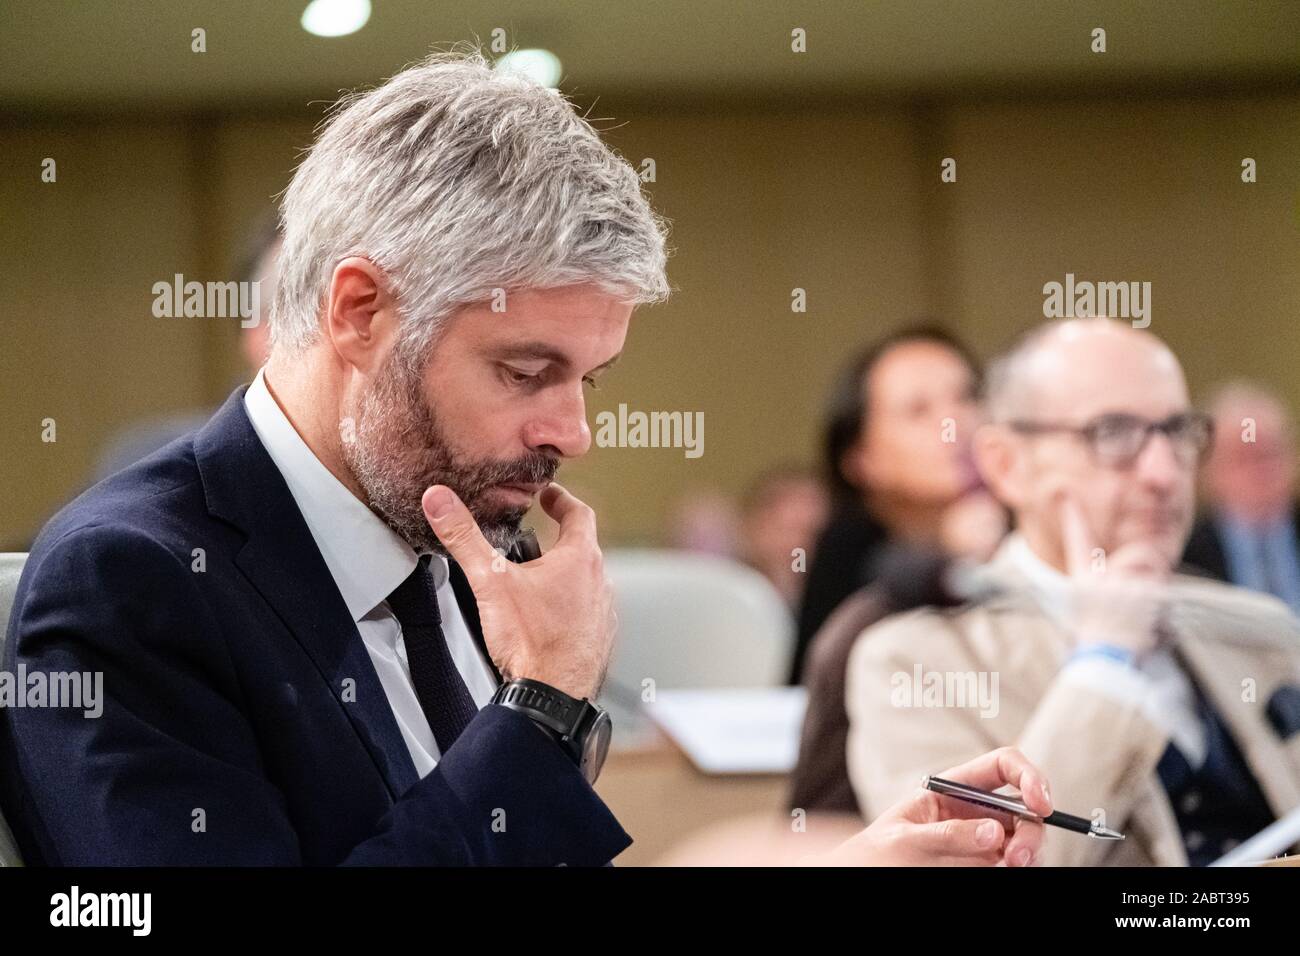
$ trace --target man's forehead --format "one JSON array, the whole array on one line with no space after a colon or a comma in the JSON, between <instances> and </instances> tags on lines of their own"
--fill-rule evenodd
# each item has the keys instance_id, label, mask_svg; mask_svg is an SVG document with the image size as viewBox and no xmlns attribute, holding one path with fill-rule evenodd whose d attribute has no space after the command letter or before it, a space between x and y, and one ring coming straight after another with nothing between
<instances>
[{"instance_id":1,"label":"man's forehead","mask_svg":"<svg viewBox=\"0 0 1300 956\"><path fill-rule=\"evenodd\" d=\"M612 365L620 352L629 326L632 305L607 296L573 294L570 290L554 291L517 292L503 311L491 302L474 303L463 307L448 318L443 335L457 339L470 351L496 359L542 361L583 370Z\"/></svg>"},{"instance_id":2,"label":"man's forehead","mask_svg":"<svg viewBox=\"0 0 1300 956\"><path fill-rule=\"evenodd\" d=\"M1024 371L1032 396L1032 410L1038 415L1082 421L1107 413L1128 413L1154 417L1170 414L1187 408L1189 399L1181 368L1170 352L1162 346L1140 342L1093 342L1064 340L1046 345L1028 358Z\"/></svg>"},{"instance_id":3,"label":"man's forehead","mask_svg":"<svg viewBox=\"0 0 1300 956\"><path fill-rule=\"evenodd\" d=\"M1152 419L1159 419L1186 410L1190 405L1189 397L1180 382L1172 381L1146 383L1130 381L1124 384L1060 380L1041 385L1034 396L1032 416L1082 423L1106 414L1130 414Z\"/></svg>"}]
</instances>

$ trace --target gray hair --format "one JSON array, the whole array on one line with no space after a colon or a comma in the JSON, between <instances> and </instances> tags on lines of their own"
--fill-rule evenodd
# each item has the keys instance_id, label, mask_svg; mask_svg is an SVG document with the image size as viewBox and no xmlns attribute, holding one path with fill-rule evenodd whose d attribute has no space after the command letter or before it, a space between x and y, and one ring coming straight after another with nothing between
<instances>
[{"instance_id":1,"label":"gray hair","mask_svg":"<svg viewBox=\"0 0 1300 956\"><path fill-rule=\"evenodd\" d=\"M1234 412L1242 406L1272 406L1284 417L1290 417L1286 401L1278 391L1263 384L1249 379L1239 378L1217 383L1211 388L1201 406L1206 413L1218 417Z\"/></svg>"},{"instance_id":2,"label":"gray hair","mask_svg":"<svg viewBox=\"0 0 1300 956\"><path fill-rule=\"evenodd\" d=\"M320 314L334 265L351 254L368 258L393 281L402 329L396 352L408 367L417 367L448 316L461 306L488 300L500 290L546 289L588 282L634 305L663 301L671 291L665 274L667 222L652 210L635 169L601 141L597 132L561 93L512 74L496 72L478 48L434 54L373 90L341 98L288 187L281 207L284 241L271 328L272 346L294 352L312 345L321 335Z\"/></svg>"}]
</instances>

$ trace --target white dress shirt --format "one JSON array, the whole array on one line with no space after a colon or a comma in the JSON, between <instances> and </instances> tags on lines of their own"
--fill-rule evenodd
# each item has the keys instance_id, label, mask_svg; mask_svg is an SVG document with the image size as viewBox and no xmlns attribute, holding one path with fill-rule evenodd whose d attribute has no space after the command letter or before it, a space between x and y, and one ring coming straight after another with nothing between
<instances>
[{"instance_id":1,"label":"white dress shirt","mask_svg":"<svg viewBox=\"0 0 1300 956\"><path fill-rule=\"evenodd\" d=\"M1063 679L1079 683L1122 702L1138 704L1147 718L1170 734L1172 742L1194 768L1200 768L1206 756L1205 728L1196 711L1194 690L1189 678L1168 647L1162 644L1134 667L1102 656L1087 656L1070 660L1062 670ZM1023 536L1013 532L1004 543L1004 556L1025 576L1044 611L1067 631L1071 630L1068 611L1071 582L1067 576L1038 557Z\"/></svg>"},{"instance_id":2,"label":"white dress shirt","mask_svg":"<svg viewBox=\"0 0 1300 956\"><path fill-rule=\"evenodd\" d=\"M262 368L244 396L244 403L253 428L283 477L348 608L371 659L419 776L424 777L437 763L441 753L414 690L400 625L387 606L387 597L411 574L418 561L416 552L340 482L311 451L268 390ZM442 627L452 658L478 708L487 704L496 690L497 681L469 631L449 582L447 558L433 553L429 566L435 582Z\"/></svg>"}]
</instances>

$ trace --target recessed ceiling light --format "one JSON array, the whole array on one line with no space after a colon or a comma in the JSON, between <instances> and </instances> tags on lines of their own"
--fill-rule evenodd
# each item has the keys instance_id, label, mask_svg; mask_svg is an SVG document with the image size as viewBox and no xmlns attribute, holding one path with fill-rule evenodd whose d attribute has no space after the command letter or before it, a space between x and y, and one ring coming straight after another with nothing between
<instances>
[{"instance_id":1,"label":"recessed ceiling light","mask_svg":"<svg viewBox=\"0 0 1300 956\"><path fill-rule=\"evenodd\" d=\"M302 28L312 34L323 37L335 37L347 35L358 31L368 22L371 12L371 0L312 0L304 10L301 19Z\"/></svg>"},{"instance_id":2,"label":"recessed ceiling light","mask_svg":"<svg viewBox=\"0 0 1300 956\"><path fill-rule=\"evenodd\" d=\"M547 87L557 88L562 71L561 62L555 54L547 50L534 48L513 51L506 54L496 61L493 68L499 71L519 74Z\"/></svg>"}]
</instances>

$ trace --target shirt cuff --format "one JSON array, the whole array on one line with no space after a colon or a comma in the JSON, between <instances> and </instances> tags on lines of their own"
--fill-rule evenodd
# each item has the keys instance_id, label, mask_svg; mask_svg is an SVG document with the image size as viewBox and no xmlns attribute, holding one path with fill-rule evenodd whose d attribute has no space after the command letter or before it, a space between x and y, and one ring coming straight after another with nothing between
<instances>
[{"instance_id":1,"label":"shirt cuff","mask_svg":"<svg viewBox=\"0 0 1300 956\"><path fill-rule=\"evenodd\" d=\"M1076 686L1084 687L1124 705L1140 710L1145 718L1168 734L1172 728L1167 714L1163 713L1158 704L1153 680L1135 665L1133 653L1113 645L1089 644L1078 647L1067 660L1060 673L1061 679Z\"/></svg>"},{"instance_id":2,"label":"shirt cuff","mask_svg":"<svg viewBox=\"0 0 1300 956\"><path fill-rule=\"evenodd\" d=\"M1067 664L1079 660L1099 658L1112 660L1131 669L1136 668L1136 656L1133 651L1116 645L1101 643L1085 643L1076 647L1067 660Z\"/></svg>"}]
</instances>

